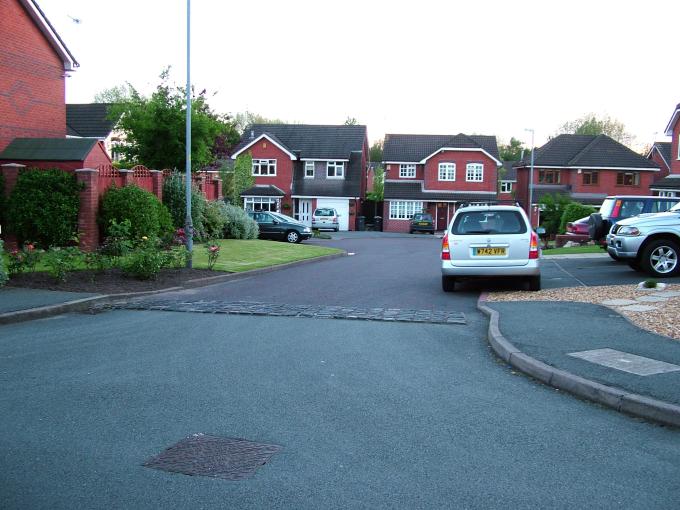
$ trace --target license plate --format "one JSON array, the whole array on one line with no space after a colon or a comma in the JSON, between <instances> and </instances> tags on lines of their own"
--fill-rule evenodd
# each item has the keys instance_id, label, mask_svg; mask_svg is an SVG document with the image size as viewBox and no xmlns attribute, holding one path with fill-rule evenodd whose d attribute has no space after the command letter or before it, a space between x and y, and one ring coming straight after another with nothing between
<instances>
[{"instance_id":1,"label":"license plate","mask_svg":"<svg viewBox=\"0 0 680 510\"><path fill-rule=\"evenodd\" d=\"M418 225L422 226L426 226L429 224L426 222L419 222Z\"/></svg>"},{"instance_id":2,"label":"license plate","mask_svg":"<svg viewBox=\"0 0 680 510\"><path fill-rule=\"evenodd\" d=\"M475 256L504 256L506 253L506 248L476 248Z\"/></svg>"}]
</instances>

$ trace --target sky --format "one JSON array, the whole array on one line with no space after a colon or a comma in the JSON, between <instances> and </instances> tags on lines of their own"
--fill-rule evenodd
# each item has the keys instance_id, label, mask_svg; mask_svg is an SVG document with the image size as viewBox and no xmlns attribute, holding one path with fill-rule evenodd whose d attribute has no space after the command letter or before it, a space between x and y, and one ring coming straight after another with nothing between
<instances>
[{"instance_id":1,"label":"sky","mask_svg":"<svg viewBox=\"0 0 680 510\"><path fill-rule=\"evenodd\" d=\"M680 1L541 0L393 1L371 0L263 0L240 2L193 0L191 4L191 77L196 90L208 89L210 106L219 113L250 111L268 117L313 124L341 124L350 116L367 125L371 142L391 133L453 134L462 133L496 135L500 144L515 136L530 145L532 128L539 147L564 123L590 113L615 117L635 136L636 148L667 139L663 132L680 97L680 67L672 61L677 58L677 21L680 17ZM171 65L171 78L178 84L186 83L186 0L36 0L81 65L67 81L67 103L90 103L98 91L127 82L146 95L153 91L164 68Z\"/></svg>"}]
</instances>

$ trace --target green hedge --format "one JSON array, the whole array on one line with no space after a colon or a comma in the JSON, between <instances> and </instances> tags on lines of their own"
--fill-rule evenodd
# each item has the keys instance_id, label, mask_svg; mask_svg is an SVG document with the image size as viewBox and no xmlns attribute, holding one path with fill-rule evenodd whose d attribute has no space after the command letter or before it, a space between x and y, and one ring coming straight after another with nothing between
<instances>
[{"instance_id":1,"label":"green hedge","mask_svg":"<svg viewBox=\"0 0 680 510\"><path fill-rule=\"evenodd\" d=\"M183 177L179 172L174 172L165 179L163 185L163 202L170 212L172 219L173 227L182 229L185 225L186 215L186 191ZM203 194L194 186L192 186L191 202L192 200L191 211L192 220L195 236L198 240L203 239L206 235L205 228L203 221L207 202Z\"/></svg>"},{"instance_id":2,"label":"green hedge","mask_svg":"<svg viewBox=\"0 0 680 510\"><path fill-rule=\"evenodd\" d=\"M112 187L107 190L102 199L99 214L99 222L106 238L108 234L108 230L112 220L120 223L126 220L130 221L130 235L135 239L139 239L144 236L153 237L161 237L173 231L172 219L168 210L158 199L155 195L134 185L122 187Z\"/></svg>"},{"instance_id":3,"label":"green hedge","mask_svg":"<svg viewBox=\"0 0 680 510\"><path fill-rule=\"evenodd\" d=\"M559 230L560 234L566 232L566 227L567 223L575 221L587 216L596 211L594 207L577 203L571 203L566 206L562 215Z\"/></svg>"},{"instance_id":4,"label":"green hedge","mask_svg":"<svg viewBox=\"0 0 680 510\"><path fill-rule=\"evenodd\" d=\"M73 175L61 170L27 170L20 172L15 186L9 198L6 210L9 228L17 237L20 244L26 241L37 242L41 247L62 246L72 243L77 232L79 205L79 193L81 186Z\"/></svg>"}]
</instances>

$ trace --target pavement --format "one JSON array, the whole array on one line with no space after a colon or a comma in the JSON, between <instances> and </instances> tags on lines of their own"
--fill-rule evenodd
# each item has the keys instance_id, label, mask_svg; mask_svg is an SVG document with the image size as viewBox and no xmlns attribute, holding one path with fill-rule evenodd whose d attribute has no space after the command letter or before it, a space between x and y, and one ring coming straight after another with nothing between
<instances>
[{"instance_id":1,"label":"pavement","mask_svg":"<svg viewBox=\"0 0 680 510\"><path fill-rule=\"evenodd\" d=\"M63 304L69 302L97 296L100 294L90 293L80 293L18 288L10 287L0 287L0 314L45 307L47 306Z\"/></svg>"}]
</instances>

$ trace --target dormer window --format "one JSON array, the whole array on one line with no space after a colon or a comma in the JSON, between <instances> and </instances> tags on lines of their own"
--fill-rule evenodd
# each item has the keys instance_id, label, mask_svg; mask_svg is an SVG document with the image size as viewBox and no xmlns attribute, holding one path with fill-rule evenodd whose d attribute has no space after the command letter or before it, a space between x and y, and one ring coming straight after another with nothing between
<instances>
[{"instance_id":1,"label":"dormer window","mask_svg":"<svg viewBox=\"0 0 680 510\"><path fill-rule=\"evenodd\" d=\"M327 178L332 179L344 179L344 162L340 161L327 161Z\"/></svg>"},{"instance_id":2,"label":"dormer window","mask_svg":"<svg viewBox=\"0 0 680 510\"><path fill-rule=\"evenodd\" d=\"M468 163L466 166L466 182L483 182L483 164L479 163Z\"/></svg>"},{"instance_id":3,"label":"dormer window","mask_svg":"<svg viewBox=\"0 0 680 510\"><path fill-rule=\"evenodd\" d=\"M455 181L455 173L456 167L455 163L439 163L438 168L438 181Z\"/></svg>"},{"instance_id":4,"label":"dormer window","mask_svg":"<svg viewBox=\"0 0 680 510\"><path fill-rule=\"evenodd\" d=\"M400 164L399 169L399 178L416 178L416 164Z\"/></svg>"}]
</instances>

